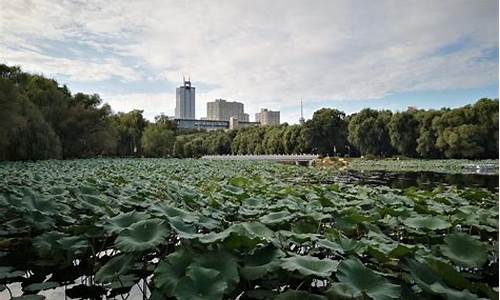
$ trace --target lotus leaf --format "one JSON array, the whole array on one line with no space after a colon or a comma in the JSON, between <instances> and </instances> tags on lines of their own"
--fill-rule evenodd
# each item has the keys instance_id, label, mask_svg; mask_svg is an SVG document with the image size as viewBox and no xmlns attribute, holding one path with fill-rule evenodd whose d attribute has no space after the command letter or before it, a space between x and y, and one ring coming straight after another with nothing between
<instances>
[{"instance_id":1,"label":"lotus leaf","mask_svg":"<svg viewBox=\"0 0 500 300\"><path fill-rule=\"evenodd\" d=\"M294 256L287 258L283 259L281 266L284 269L291 271L297 271L301 274L307 276L311 275L317 277L327 278L334 272L337 270L338 262L330 259L321 259L311 256Z\"/></svg>"},{"instance_id":2,"label":"lotus leaf","mask_svg":"<svg viewBox=\"0 0 500 300\"><path fill-rule=\"evenodd\" d=\"M27 286L23 288L24 291L31 292L36 292L49 289L52 289L59 286L59 282L47 281L46 282L40 283L34 283Z\"/></svg>"},{"instance_id":3,"label":"lotus leaf","mask_svg":"<svg viewBox=\"0 0 500 300\"><path fill-rule=\"evenodd\" d=\"M383 277L377 274L370 269L366 267L357 259L353 258L348 259L344 260L338 265L338 267L336 275L341 284L333 284L328 293L335 295L345 295L349 294L352 297L360 297L364 295L376 300L381 300L396 299L400 297L400 286L391 283Z\"/></svg>"},{"instance_id":4,"label":"lotus leaf","mask_svg":"<svg viewBox=\"0 0 500 300\"><path fill-rule=\"evenodd\" d=\"M134 224L120 233L117 238L115 244L121 250L125 252L144 251L156 247L168 237L170 231L164 221L157 219L150 219L141 221Z\"/></svg>"},{"instance_id":5,"label":"lotus leaf","mask_svg":"<svg viewBox=\"0 0 500 300\"><path fill-rule=\"evenodd\" d=\"M173 292L176 288L180 280L185 276L187 267L191 264L193 255L184 250L179 250L167 256L158 266L155 270L154 275L154 280L155 286L161 290L165 294L169 296L173 296Z\"/></svg>"},{"instance_id":6,"label":"lotus leaf","mask_svg":"<svg viewBox=\"0 0 500 300\"><path fill-rule=\"evenodd\" d=\"M279 295L274 299L279 300L327 300L327 298L323 296L317 295L304 291L299 291L289 290Z\"/></svg>"},{"instance_id":7,"label":"lotus leaf","mask_svg":"<svg viewBox=\"0 0 500 300\"><path fill-rule=\"evenodd\" d=\"M131 270L131 264L134 260L134 256L125 254L123 255L116 256L112 258L104 265L98 270L95 276L96 281L104 283L116 281L118 277L124 275Z\"/></svg>"},{"instance_id":8,"label":"lotus leaf","mask_svg":"<svg viewBox=\"0 0 500 300\"><path fill-rule=\"evenodd\" d=\"M215 300L222 299L224 292L227 287L227 283L219 277L220 273L216 270L194 264L189 266L185 277L181 279L175 289L174 294L178 300Z\"/></svg>"},{"instance_id":9,"label":"lotus leaf","mask_svg":"<svg viewBox=\"0 0 500 300\"><path fill-rule=\"evenodd\" d=\"M472 267L480 267L487 261L488 257L488 249L486 245L475 239L463 233L454 233L449 235L445 239L445 244L440 247L442 253L453 261L463 266Z\"/></svg>"},{"instance_id":10,"label":"lotus leaf","mask_svg":"<svg viewBox=\"0 0 500 300\"><path fill-rule=\"evenodd\" d=\"M25 275L25 272L21 271L17 271L13 269L15 268L10 267L0 266L0 280L9 278L13 278L20 277Z\"/></svg>"},{"instance_id":11,"label":"lotus leaf","mask_svg":"<svg viewBox=\"0 0 500 300\"><path fill-rule=\"evenodd\" d=\"M139 213L135 211L131 211L126 213L121 213L117 215L110 219L104 227L109 232L114 234L119 233L133 224L148 218L148 214Z\"/></svg>"},{"instance_id":12,"label":"lotus leaf","mask_svg":"<svg viewBox=\"0 0 500 300\"><path fill-rule=\"evenodd\" d=\"M433 216L416 216L418 217L413 217L405 219L404 222L406 225L416 229L441 230L451 227L451 224L445 220L439 217Z\"/></svg>"}]
</instances>

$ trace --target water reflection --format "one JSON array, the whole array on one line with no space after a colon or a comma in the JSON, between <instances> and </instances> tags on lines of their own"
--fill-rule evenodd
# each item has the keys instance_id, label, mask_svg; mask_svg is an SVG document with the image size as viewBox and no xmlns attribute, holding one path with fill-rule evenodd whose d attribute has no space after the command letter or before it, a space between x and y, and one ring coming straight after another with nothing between
<instances>
[{"instance_id":1,"label":"water reflection","mask_svg":"<svg viewBox=\"0 0 500 300\"><path fill-rule=\"evenodd\" d=\"M461 174L449 174L430 172L390 172L372 171L368 172L354 171L345 171L336 175L334 181L339 182L375 185L386 185L395 188L401 188L415 187L423 189L431 189L436 187L445 185L461 187L477 187L486 188L493 191L498 191L499 175Z\"/></svg>"}]
</instances>

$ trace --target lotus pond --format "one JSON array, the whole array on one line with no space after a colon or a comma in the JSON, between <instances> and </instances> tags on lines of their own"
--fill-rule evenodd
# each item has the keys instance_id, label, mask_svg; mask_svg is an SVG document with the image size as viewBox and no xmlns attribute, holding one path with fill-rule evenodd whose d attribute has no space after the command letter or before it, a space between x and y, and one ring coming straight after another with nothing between
<instances>
[{"instance_id":1,"label":"lotus pond","mask_svg":"<svg viewBox=\"0 0 500 300\"><path fill-rule=\"evenodd\" d=\"M429 189L413 187L399 189L381 185L365 185L347 182L331 182L331 172L310 168L255 162L158 159L96 159L90 160L0 163L0 299L62 299L66 298L167 299L415 299L498 299L498 191L481 188L461 188L445 185Z\"/></svg>"}]
</instances>

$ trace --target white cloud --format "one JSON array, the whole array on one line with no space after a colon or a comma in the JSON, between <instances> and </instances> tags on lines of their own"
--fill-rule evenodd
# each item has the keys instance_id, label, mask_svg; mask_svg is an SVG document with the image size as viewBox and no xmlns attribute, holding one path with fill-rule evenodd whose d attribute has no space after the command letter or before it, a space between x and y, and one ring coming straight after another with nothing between
<instances>
[{"instance_id":1,"label":"white cloud","mask_svg":"<svg viewBox=\"0 0 500 300\"><path fill-rule=\"evenodd\" d=\"M293 0L263 1L228 0L216 1L96 1L20 1L0 0L0 49L3 61L52 74L63 74L77 81L101 80L115 76L129 82L141 78L160 78L177 83L183 74L190 75L195 85L200 82L221 87L206 93L199 90L197 116L203 116L205 101L220 97L244 102L248 111L252 114L261 107L280 109L297 106L300 98L317 100L375 99L397 92L471 88L498 83L498 60L482 59L485 51L498 48L498 0L429 1L317 1ZM37 49L37 43L44 40L56 40L83 44L109 56L91 62L52 56ZM158 94L140 102L132 100L135 95L113 95L112 106L131 107L156 109L163 99L171 115L173 99L160 98L173 96L173 94ZM141 62L142 66L132 65L129 58Z\"/></svg>"},{"instance_id":2,"label":"white cloud","mask_svg":"<svg viewBox=\"0 0 500 300\"><path fill-rule=\"evenodd\" d=\"M150 120L154 120L154 117L162 113L171 117L175 107L175 101L168 101L168 99L175 99L175 93L130 93L128 94L110 95L104 94L100 96L112 107L114 112L127 112L136 109L144 110L144 116Z\"/></svg>"}]
</instances>

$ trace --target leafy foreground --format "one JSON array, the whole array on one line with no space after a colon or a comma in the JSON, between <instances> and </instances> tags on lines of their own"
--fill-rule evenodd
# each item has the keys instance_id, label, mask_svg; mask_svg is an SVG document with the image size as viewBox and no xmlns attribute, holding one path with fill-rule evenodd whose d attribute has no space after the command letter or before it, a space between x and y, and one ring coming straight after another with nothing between
<instances>
[{"instance_id":1,"label":"leafy foreground","mask_svg":"<svg viewBox=\"0 0 500 300\"><path fill-rule=\"evenodd\" d=\"M197 160L128 159L90 160L0 164L0 278L0 293L5 293L13 283L21 283L24 299L41 299L40 292L67 285L66 296L73 298L99 298L128 294L132 288L139 289L150 299L390 299L498 299L498 194L480 189L441 188L431 191L413 189L401 190L379 187L327 184L328 174L318 170L281 165L250 162L225 162Z\"/></svg>"}]
</instances>

